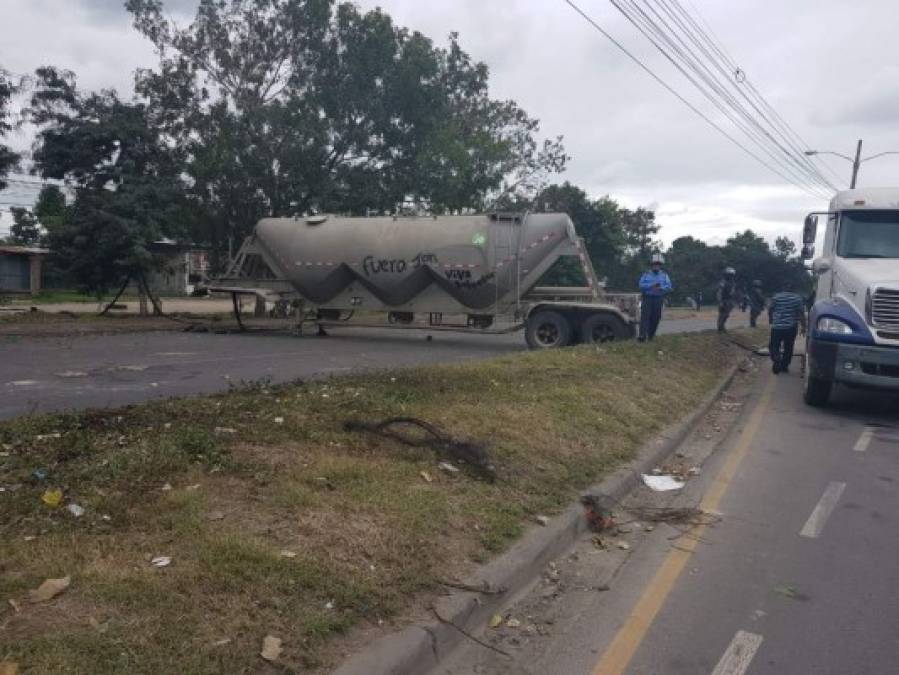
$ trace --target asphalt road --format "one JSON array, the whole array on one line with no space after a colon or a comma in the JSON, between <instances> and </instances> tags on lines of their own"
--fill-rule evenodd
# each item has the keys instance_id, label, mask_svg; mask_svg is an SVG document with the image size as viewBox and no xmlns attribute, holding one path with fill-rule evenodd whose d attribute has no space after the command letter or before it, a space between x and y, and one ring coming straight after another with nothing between
<instances>
[{"instance_id":1,"label":"asphalt road","mask_svg":"<svg viewBox=\"0 0 899 675\"><path fill-rule=\"evenodd\" d=\"M480 636L510 654L509 658L470 642L439 669L440 675L615 675L743 675L851 675L898 673L899 577L899 399L839 390L831 409L810 409L801 401L801 380L797 374L773 376L766 369L751 381L744 382L681 449L690 465L707 455L699 477L668 499L641 486L630 500L634 504L700 505L715 513L700 530L661 524L648 533L643 525L631 524L624 533L606 536L607 550L600 550L587 538L559 566L560 582L541 581L504 614L521 622L521 628L485 629ZM616 546L622 540L630 543L628 552Z\"/></svg>"},{"instance_id":2,"label":"asphalt road","mask_svg":"<svg viewBox=\"0 0 899 675\"><path fill-rule=\"evenodd\" d=\"M428 342L426 332L344 328L332 330L330 337L294 337L288 334L264 334L256 333L223 335L175 332L159 332L55 338L0 338L0 420L27 413L123 405L159 398L218 392L228 388L229 383L251 382L269 379L275 383L357 371L484 358L525 349L522 334L491 336L468 334L434 333ZM661 332L680 332L712 328L710 320L686 319L662 323ZM735 326L746 319L741 315L735 319Z\"/></svg>"},{"instance_id":3,"label":"asphalt road","mask_svg":"<svg viewBox=\"0 0 899 675\"><path fill-rule=\"evenodd\" d=\"M800 400L800 380L796 375L778 379L757 431L749 440L748 451L721 504L725 523L708 531L708 544L697 547L686 574L682 574L629 666L629 673L712 673L734 641L750 646L759 643L754 656L744 649L743 657L753 675L795 673L872 675L898 672L899 644L894 630L899 623L899 537L899 400L841 391L835 408L823 411L806 407Z\"/></svg>"}]
</instances>

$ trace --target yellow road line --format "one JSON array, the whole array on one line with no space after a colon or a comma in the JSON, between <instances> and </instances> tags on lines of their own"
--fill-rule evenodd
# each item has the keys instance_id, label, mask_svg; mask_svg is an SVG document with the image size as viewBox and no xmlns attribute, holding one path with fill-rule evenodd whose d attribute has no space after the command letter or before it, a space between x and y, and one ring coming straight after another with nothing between
<instances>
[{"instance_id":1,"label":"yellow road line","mask_svg":"<svg viewBox=\"0 0 899 675\"><path fill-rule=\"evenodd\" d=\"M695 549L706 528L704 524L690 531L692 536L685 539L678 548L672 549L593 671L593 675L620 675L624 673ZM770 375L756 407L721 469L702 499L700 506L706 512L716 511L722 498L734 477L739 465L746 454L762 422L764 414L770 402L776 379Z\"/></svg>"}]
</instances>

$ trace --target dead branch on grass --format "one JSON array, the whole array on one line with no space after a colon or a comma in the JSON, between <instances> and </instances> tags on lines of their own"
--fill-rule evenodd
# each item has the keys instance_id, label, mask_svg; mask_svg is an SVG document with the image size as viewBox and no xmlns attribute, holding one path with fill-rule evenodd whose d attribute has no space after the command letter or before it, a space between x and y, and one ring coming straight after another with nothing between
<instances>
[{"instance_id":1,"label":"dead branch on grass","mask_svg":"<svg viewBox=\"0 0 899 675\"><path fill-rule=\"evenodd\" d=\"M511 654L476 637L464 629L460 627L453 622L441 616L435 607L431 606L431 610L437 619L442 623L450 626L467 638L480 645L510 659L513 658Z\"/></svg>"},{"instance_id":2,"label":"dead branch on grass","mask_svg":"<svg viewBox=\"0 0 899 675\"><path fill-rule=\"evenodd\" d=\"M475 442L456 439L426 421L411 417L394 417L375 423L366 422L358 420L350 420L344 423L344 430L355 432L366 432L396 441L407 446L431 448L440 456L449 457L469 467L481 476L492 482L496 479L496 471L490 459L485 446ZM400 432L395 428L403 426L417 428L425 432L425 437L415 436Z\"/></svg>"}]
</instances>

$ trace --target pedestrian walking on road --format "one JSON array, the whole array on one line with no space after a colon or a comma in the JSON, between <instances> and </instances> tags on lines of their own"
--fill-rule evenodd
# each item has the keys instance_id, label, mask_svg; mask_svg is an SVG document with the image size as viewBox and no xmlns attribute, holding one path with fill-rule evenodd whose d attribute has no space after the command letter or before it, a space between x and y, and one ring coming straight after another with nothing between
<instances>
[{"instance_id":1,"label":"pedestrian walking on road","mask_svg":"<svg viewBox=\"0 0 899 675\"><path fill-rule=\"evenodd\" d=\"M717 329L719 333L725 332L727 319L734 308L736 301L736 282L735 278L736 272L733 267L727 267L724 271L724 276L719 284L717 292L718 310L718 316Z\"/></svg>"},{"instance_id":2,"label":"pedestrian walking on road","mask_svg":"<svg viewBox=\"0 0 899 675\"><path fill-rule=\"evenodd\" d=\"M803 298L793 290L790 284L786 284L784 290L774 295L769 306L769 320L771 327L769 349L773 373L788 373L793 354L797 332L804 335L806 331L806 316Z\"/></svg>"},{"instance_id":3,"label":"pedestrian walking on road","mask_svg":"<svg viewBox=\"0 0 899 675\"><path fill-rule=\"evenodd\" d=\"M745 300L748 305L750 312L750 327L755 328L757 325L757 320L765 308L766 304L766 298L762 286L761 280L754 280Z\"/></svg>"},{"instance_id":4,"label":"pedestrian walking on road","mask_svg":"<svg viewBox=\"0 0 899 675\"><path fill-rule=\"evenodd\" d=\"M650 271L644 272L639 281L639 287L642 294L640 329L638 340L642 342L654 339L661 318L665 296L674 288L668 275L662 268L665 259L660 252L652 255Z\"/></svg>"}]
</instances>

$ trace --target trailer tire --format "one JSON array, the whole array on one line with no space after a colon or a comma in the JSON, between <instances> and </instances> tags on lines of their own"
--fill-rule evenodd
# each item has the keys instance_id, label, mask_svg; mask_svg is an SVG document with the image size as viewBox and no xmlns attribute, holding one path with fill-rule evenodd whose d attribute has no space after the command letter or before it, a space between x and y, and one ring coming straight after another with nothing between
<instances>
[{"instance_id":1,"label":"trailer tire","mask_svg":"<svg viewBox=\"0 0 899 675\"><path fill-rule=\"evenodd\" d=\"M813 377L807 371L804 386L803 397L806 404L815 407L822 407L826 405L830 396L832 386L832 382L821 378Z\"/></svg>"},{"instance_id":2,"label":"trailer tire","mask_svg":"<svg viewBox=\"0 0 899 675\"><path fill-rule=\"evenodd\" d=\"M572 344L573 331L570 323L563 315L552 311L539 311L528 318L525 330L525 339L530 349L544 349L564 347Z\"/></svg>"},{"instance_id":3,"label":"trailer tire","mask_svg":"<svg viewBox=\"0 0 899 675\"><path fill-rule=\"evenodd\" d=\"M594 313L584 318L580 328L580 341L584 344L598 344L611 341L630 338L630 332L627 326L619 319L611 314L603 313Z\"/></svg>"}]
</instances>

